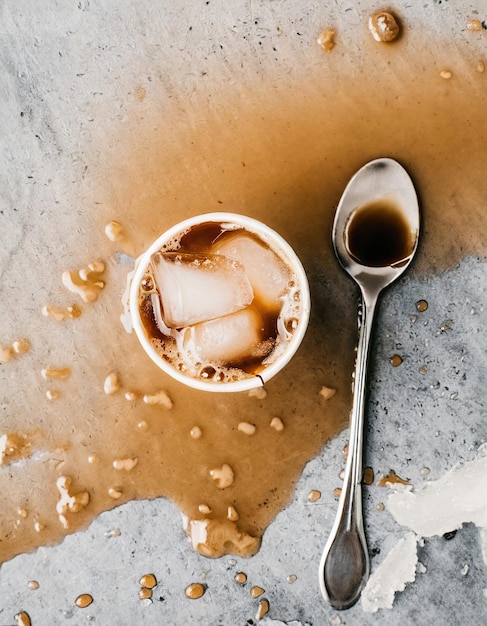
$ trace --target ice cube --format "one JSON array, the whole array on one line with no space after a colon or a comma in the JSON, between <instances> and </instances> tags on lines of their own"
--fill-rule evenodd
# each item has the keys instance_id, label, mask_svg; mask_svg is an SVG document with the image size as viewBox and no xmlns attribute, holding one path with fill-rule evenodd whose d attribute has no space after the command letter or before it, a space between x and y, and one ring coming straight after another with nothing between
<instances>
[{"instance_id":1,"label":"ice cube","mask_svg":"<svg viewBox=\"0 0 487 626\"><path fill-rule=\"evenodd\" d=\"M190 254L175 252L164 253L159 252L151 256L151 265L156 285L161 298L164 323L171 328L180 328L233 313L248 306L253 300L252 288L241 263L234 259L221 255Z\"/></svg>"},{"instance_id":2,"label":"ice cube","mask_svg":"<svg viewBox=\"0 0 487 626\"><path fill-rule=\"evenodd\" d=\"M280 298L286 291L290 277L290 272L282 260L271 249L260 243L250 235L239 232L229 236L216 243L212 251L216 254L226 255L239 261L244 267L253 289L255 296L266 309L273 313L278 313L282 305Z\"/></svg>"},{"instance_id":3,"label":"ice cube","mask_svg":"<svg viewBox=\"0 0 487 626\"><path fill-rule=\"evenodd\" d=\"M198 324L193 327L193 338L195 351L202 360L229 363L237 362L251 355L256 351L263 338L263 321L262 317L256 308L252 306L223 317Z\"/></svg>"}]
</instances>

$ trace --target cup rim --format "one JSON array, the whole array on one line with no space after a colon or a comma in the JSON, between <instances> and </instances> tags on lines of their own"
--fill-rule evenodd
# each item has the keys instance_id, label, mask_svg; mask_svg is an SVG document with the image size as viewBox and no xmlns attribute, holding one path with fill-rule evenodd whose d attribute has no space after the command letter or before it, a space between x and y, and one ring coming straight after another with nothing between
<instances>
[{"instance_id":1,"label":"cup rim","mask_svg":"<svg viewBox=\"0 0 487 626\"><path fill-rule=\"evenodd\" d=\"M185 385L200 390L214 392L233 392L248 391L262 386L286 366L299 348L308 326L310 311L310 297L309 284L302 263L293 249L285 239L270 227L258 220L244 215L228 212L209 212L190 217L176 224L161 234L137 260L131 282L129 296L129 307L132 326L140 343L147 354L158 367L170 376ZM242 380L220 383L193 378L179 371L159 355L148 339L141 318L138 305L139 286L149 264L151 256L162 248L164 244L177 236L183 231L204 222L235 223L258 235L263 241L283 252L292 267L300 286L301 306L300 322L287 347L277 359L258 374Z\"/></svg>"}]
</instances>

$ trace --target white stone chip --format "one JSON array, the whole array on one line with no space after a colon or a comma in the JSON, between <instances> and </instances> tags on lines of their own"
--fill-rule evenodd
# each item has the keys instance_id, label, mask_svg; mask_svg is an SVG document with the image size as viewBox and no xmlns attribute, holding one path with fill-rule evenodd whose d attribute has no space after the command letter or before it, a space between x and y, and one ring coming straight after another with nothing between
<instances>
[{"instance_id":1,"label":"white stone chip","mask_svg":"<svg viewBox=\"0 0 487 626\"><path fill-rule=\"evenodd\" d=\"M143 397L143 403L150 405L158 405L162 406L168 410L173 409L173 403L171 398L168 393L164 390L160 390L152 394L145 394Z\"/></svg>"},{"instance_id":2,"label":"white stone chip","mask_svg":"<svg viewBox=\"0 0 487 626\"><path fill-rule=\"evenodd\" d=\"M399 524L406 526L422 537L441 535L459 528L465 523L471 522L483 529L487 528L487 447L482 446L475 460L456 466L437 481L428 482L418 492L406 491L397 492L388 497L388 509ZM487 563L486 553L484 557Z\"/></svg>"},{"instance_id":3,"label":"white stone chip","mask_svg":"<svg viewBox=\"0 0 487 626\"><path fill-rule=\"evenodd\" d=\"M361 598L362 607L365 612L373 613L380 609L392 608L395 593L404 590L407 583L415 581L417 560L417 541L414 532L409 532L392 548L383 561L370 577L362 593Z\"/></svg>"},{"instance_id":4,"label":"white stone chip","mask_svg":"<svg viewBox=\"0 0 487 626\"><path fill-rule=\"evenodd\" d=\"M106 377L104 383L104 393L107 395L112 395L117 392L120 388L120 383L118 375L116 372L112 371Z\"/></svg>"},{"instance_id":5,"label":"white stone chip","mask_svg":"<svg viewBox=\"0 0 487 626\"><path fill-rule=\"evenodd\" d=\"M282 421L279 417L273 417L270 423L271 427L278 432L282 432L284 429L284 425Z\"/></svg>"},{"instance_id":6,"label":"white stone chip","mask_svg":"<svg viewBox=\"0 0 487 626\"><path fill-rule=\"evenodd\" d=\"M114 241L118 240L122 237L123 227L121 223L116 220L113 220L106 224L104 230L105 234L109 240Z\"/></svg>"},{"instance_id":7,"label":"white stone chip","mask_svg":"<svg viewBox=\"0 0 487 626\"><path fill-rule=\"evenodd\" d=\"M248 396L250 397L257 398L255 399L261 400L265 399L267 396L267 392L264 387L258 387L250 390L249 389Z\"/></svg>"},{"instance_id":8,"label":"white stone chip","mask_svg":"<svg viewBox=\"0 0 487 626\"><path fill-rule=\"evenodd\" d=\"M336 389L331 388L324 386L322 386L321 391L320 389L319 395L325 399L323 400L328 400L336 394Z\"/></svg>"},{"instance_id":9,"label":"white stone chip","mask_svg":"<svg viewBox=\"0 0 487 626\"><path fill-rule=\"evenodd\" d=\"M237 427L238 431L250 436L251 435L255 434L256 430L256 426L255 425L248 422L240 422Z\"/></svg>"},{"instance_id":10,"label":"white stone chip","mask_svg":"<svg viewBox=\"0 0 487 626\"><path fill-rule=\"evenodd\" d=\"M118 459L114 460L112 464L114 468L119 471L130 471L136 466L138 462L138 458L126 458L122 459Z\"/></svg>"},{"instance_id":11,"label":"white stone chip","mask_svg":"<svg viewBox=\"0 0 487 626\"><path fill-rule=\"evenodd\" d=\"M234 480L234 473L232 467L225 463L221 467L217 467L210 470L210 474L211 478L215 481L216 486L220 489L225 489L233 484Z\"/></svg>"}]
</instances>

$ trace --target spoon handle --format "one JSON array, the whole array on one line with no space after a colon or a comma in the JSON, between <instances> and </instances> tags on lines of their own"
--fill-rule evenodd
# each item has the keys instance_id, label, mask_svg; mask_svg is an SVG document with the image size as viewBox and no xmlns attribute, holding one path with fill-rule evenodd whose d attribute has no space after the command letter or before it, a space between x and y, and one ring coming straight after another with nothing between
<instances>
[{"instance_id":1,"label":"spoon handle","mask_svg":"<svg viewBox=\"0 0 487 626\"><path fill-rule=\"evenodd\" d=\"M322 556L319 572L321 590L324 597L332 607L338 610L347 609L356 603L369 576L370 564L363 524L361 484L362 476L362 455L366 376L371 334L378 295L362 292L362 314L360 326L353 386L353 402L350 420L350 433L349 448L345 471L344 481L334 524Z\"/></svg>"}]
</instances>

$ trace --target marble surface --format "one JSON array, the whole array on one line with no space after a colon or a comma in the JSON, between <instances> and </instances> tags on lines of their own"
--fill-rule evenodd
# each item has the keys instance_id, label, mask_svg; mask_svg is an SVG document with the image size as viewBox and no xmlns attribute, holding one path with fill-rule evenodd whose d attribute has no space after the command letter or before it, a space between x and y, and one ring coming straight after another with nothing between
<instances>
[{"instance_id":1,"label":"marble surface","mask_svg":"<svg viewBox=\"0 0 487 626\"><path fill-rule=\"evenodd\" d=\"M2 623L9 624L20 609L28 610L34 624L94 623L107 624L197 624L230 626L249 623L255 616L258 602L249 596L250 586L262 586L271 604L270 615L263 623L331 624L364 625L443 624L484 624L487 613L487 566L482 557L479 529L468 523L450 540L438 536L426 539L418 551L419 564L415 581L396 597L393 609L365 614L360 603L344 613L335 613L322 601L317 582L317 564L335 513L333 490L339 485L338 474L343 465L343 448L348 439L346 431L327 446L321 455L307 465L292 501L265 533L261 551L252 559L206 559L190 551L178 511L165 500L130 503L98 517L86 531L67 537L62 544L18 557L2 566L0 576ZM459 268L434 279L412 280L406 277L384 297L378 322L386 331L377 344L371 381L366 461L379 476L392 469L419 489L429 480L435 480L460 461L474 460L479 445L487 440L486 406L478 389L485 389L484 345L479 340L485 321L485 265L474 259L467 259ZM376 510L391 492L375 484L364 488L365 518L373 571L407 530L386 511ZM149 605L137 599L139 577L153 571L160 582ZM186 600L183 589L196 579L209 587L200 601ZM392 373L386 356L399 345L408 359ZM72 603L81 591L92 594L96 601L82 613ZM419 298L426 298L431 306L414 324L410 322ZM323 497L313 504L306 498L313 488L322 491ZM249 579L243 588L235 582L234 576L242 570ZM27 580L37 580L41 587L34 592L26 588ZM452 330L441 331L445 320L452 320ZM406 371L408 384L397 384L395 377L403 379ZM120 529L120 536L108 536L113 529ZM418 371L427 362L427 375ZM292 575L297 577L294 583L287 582ZM424 476L423 467L432 470Z\"/></svg>"},{"instance_id":2,"label":"marble surface","mask_svg":"<svg viewBox=\"0 0 487 626\"><path fill-rule=\"evenodd\" d=\"M0 624L12 624L18 611L28 611L33 624L197 624L201 626L241 626L254 623L258 602L248 593L254 584L263 587L272 608L260 624L399 625L411 624L484 625L487 619L487 564L482 555L479 528L467 523L449 540L440 536L426 538L418 550L417 579L396 596L393 608L366 614L360 603L344 613L336 613L321 600L316 568L337 507L332 491L338 486L347 434L346 430L305 467L293 499L266 531L261 551L252 559L206 559L190 550L177 509L166 500L132 502L99 516L86 530L67 537L61 545L42 548L3 564L0 570ZM150 65L153 81L164 88L167 108L184 93L189 99L197 81L194 49L180 34L193 21L199 31L198 59L214 54L217 40L228 46L221 68L225 80L232 81L231 64L258 54L258 35L280 10L284 26L312 40L318 24L337 20L343 6L328 7L326 17L321 3L275 2L235 2L229 17L227 2L77 1L73 2L6 0L0 5L1 175L6 194L0 217L2 270L11 281L12 263L22 253L32 263L59 244L58 266L62 268L70 250L53 235L62 224L83 235L93 219L85 206L98 207L97 175L90 176L90 166L104 143L116 141L105 128L112 119L129 124L123 98ZM383 298L378 321L382 331L376 342L372 362L365 462L380 476L392 469L419 489L428 481L438 479L459 462L472 461L487 438L485 340L486 266L483 259L471 255L453 269L430 276L405 276ZM387 502L389 490L375 484L364 488L365 518L373 571L407 530L376 505ZM461 8L450 3L431 2L416 10L418 20L438 33L453 28ZM138 578L152 571L159 581L152 601L138 600ZM5 335L15 330L15 307L3 298L0 307ZM184 598L184 588L196 579L208 586L204 597L195 602ZM299 41L283 38L290 75L299 70L289 59L299 53ZM82 611L72 604L79 593L91 593L96 602ZM23 295L35 292L36 275L22 274ZM388 357L397 351L406 356L400 367L391 369ZM486 11L482 0L470 4L473 16ZM415 305L420 298L429 301L428 311L417 313ZM240 587L233 578L240 571L247 573L248 582ZM322 492L321 500L310 502L306 496L314 488ZM370 3L361 2L348 9L365 12ZM242 34L253 40L252 48L241 47ZM53 289L54 278L46 274L45 290ZM38 580L39 590L27 589L28 580ZM119 528L120 536L109 534Z\"/></svg>"}]
</instances>

